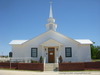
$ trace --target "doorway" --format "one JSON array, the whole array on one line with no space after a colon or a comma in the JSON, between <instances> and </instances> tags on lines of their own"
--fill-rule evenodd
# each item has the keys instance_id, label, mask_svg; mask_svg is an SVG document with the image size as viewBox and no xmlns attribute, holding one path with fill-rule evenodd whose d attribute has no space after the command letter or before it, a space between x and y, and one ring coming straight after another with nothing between
<instances>
[{"instance_id":1,"label":"doorway","mask_svg":"<svg viewBox=\"0 0 100 75\"><path fill-rule=\"evenodd\" d=\"M48 63L54 63L55 61L55 48L48 48Z\"/></svg>"}]
</instances>

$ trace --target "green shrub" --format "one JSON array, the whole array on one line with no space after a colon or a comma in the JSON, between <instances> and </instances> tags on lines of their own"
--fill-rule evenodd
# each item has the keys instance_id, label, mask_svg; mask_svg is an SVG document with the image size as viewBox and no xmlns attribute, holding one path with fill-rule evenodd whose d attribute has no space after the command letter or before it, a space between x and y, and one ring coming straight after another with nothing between
<instances>
[{"instance_id":1,"label":"green shrub","mask_svg":"<svg viewBox=\"0 0 100 75\"><path fill-rule=\"evenodd\" d=\"M43 63L43 58L44 57L40 56L40 61L39 59L40 63Z\"/></svg>"},{"instance_id":2,"label":"green shrub","mask_svg":"<svg viewBox=\"0 0 100 75\"><path fill-rule=\"evenodd\" d=\"M31 60L31 63L38 63L38 61Z\"/></svg>"},{"instance_id":3,"label":"green shrub","mask_svg":"<svg viewBox=\"0 0 100 75\"><path fill-rule=\"evenodd\" d=\"M61 54L59 58L59 63L62 63L63 60Z\"/></svg>"}]
</instances>

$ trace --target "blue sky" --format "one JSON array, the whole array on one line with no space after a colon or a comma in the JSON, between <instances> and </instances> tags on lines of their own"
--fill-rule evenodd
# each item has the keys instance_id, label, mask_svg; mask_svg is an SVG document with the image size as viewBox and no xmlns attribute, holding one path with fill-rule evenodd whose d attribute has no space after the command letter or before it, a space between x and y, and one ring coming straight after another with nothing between
<instances>
[{"instance_id":1,"label":"blue sky","mask_svg":"<svg viewBox=\"0 0 100 75\"><path fill-rule=\"evenodd\" d=\"M8 43L12 40L25 40L30 39L37 36L46 31L45 24L47 24L47 20L49 16L49 4L50 0L0 0L0 54L6 55L11 51L11 47ZM99 45L100 47L100 0L52 0L53 2L53 15L56 20L56 24L58 25L57 32L58 32L66 36L70 37L74 39L90 39L90 40L95 42L94 46L95 45Z\"/></svg>"}]
</instances>

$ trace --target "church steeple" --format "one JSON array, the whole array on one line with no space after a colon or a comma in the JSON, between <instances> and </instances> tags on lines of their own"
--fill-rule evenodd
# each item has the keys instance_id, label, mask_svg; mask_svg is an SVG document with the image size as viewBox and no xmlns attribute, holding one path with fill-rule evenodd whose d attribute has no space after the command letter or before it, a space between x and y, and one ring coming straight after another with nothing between
<instances>
[{"instance_id":1,"label":"church steeple","mask_svg":"<svg viewBox=\"0 0 100 75\"><path fill-rule=\"evenodd\" d=\"M51 30L56 31L57 25L55 23L55 19L53 17L52 6L52 2L50 2L50 11L48 20L48 24L46 24L46 29L47 31Z\"/></svg>"},{"instance_id":2,"label":"church steeple","mask_svg":"<svg viewBox=\"0 0 100 75\"><path fill-rule=\"evenodd\" d=\"M52 2L50 2L50 12L49 17L53 17L52 8Z\"/></svg>"}]
</instances>

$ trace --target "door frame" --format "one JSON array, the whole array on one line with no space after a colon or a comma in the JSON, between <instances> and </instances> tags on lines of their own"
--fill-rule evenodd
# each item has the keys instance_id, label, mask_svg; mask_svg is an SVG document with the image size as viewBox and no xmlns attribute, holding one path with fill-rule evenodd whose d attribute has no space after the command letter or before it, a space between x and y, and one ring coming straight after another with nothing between
<instances>
[{"instance_id":1,"label":"door frame","mask_svg":"<svg viewBox=\"0 0 100 75\"><path fill-rule=\"evenodd\" d=\"M50 63L49 60L49 48L53 48L54 49L53 53L54 51L54 59L53 57L54 62L52 63L55 63L55 47L48 47L48 63Z\"/></svg>"}]
</instances>

